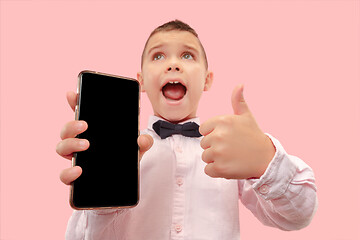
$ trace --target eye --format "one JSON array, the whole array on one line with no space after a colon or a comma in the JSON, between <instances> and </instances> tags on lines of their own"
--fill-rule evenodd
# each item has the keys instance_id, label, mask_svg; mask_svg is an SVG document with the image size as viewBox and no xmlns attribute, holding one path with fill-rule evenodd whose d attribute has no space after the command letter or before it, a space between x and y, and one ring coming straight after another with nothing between
<instances>
[{"instance_id":1,"label":"eye","mask_svg":"<svg viewBox=\"0 0 360 240\"><path fill-rule=\"evenodd\" d=\"M153 60L155 61L160 60L164 58L164 55L160 53L156 53L155 55L154 53Z\"/></svg>"},{"instance_id":2,"label":"eye","mask_svg":"<svg viewBox=\"0 0 360 240\"><path fill-rule=\"evenodd\" d=\"M187 59L190 60L194 59L194 56L190 53L184 53L182 56L183 59Z\"/></svg>"}]
</instances>

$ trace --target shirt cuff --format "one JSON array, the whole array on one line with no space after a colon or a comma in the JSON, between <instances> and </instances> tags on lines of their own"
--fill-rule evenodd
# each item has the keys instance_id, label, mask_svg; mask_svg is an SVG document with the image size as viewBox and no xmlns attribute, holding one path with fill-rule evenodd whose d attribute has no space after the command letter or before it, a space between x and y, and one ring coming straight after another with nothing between
<instances>
[{"instance_id":1,"label":"shirt cuff","mask_svg":"<svg viewBox=\"0 0 360 240\"><path fill-rule=\"evenodd\" d=\"M269 137L276 149L275 155L268 166L264 174L258 179L253 179L245 180L250 182L255 192L266 200L269 200L277 198L284 194L293 178L296 173L296 167L294 163L290 160L288 155L285 150L277 139L266 133L267 136Z\"/></svg>"}]
</instances>

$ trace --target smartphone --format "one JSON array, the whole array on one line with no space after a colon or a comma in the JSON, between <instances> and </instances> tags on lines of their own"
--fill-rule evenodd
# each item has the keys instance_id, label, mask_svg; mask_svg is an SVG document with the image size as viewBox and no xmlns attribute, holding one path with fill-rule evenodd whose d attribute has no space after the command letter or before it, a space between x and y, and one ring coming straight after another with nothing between
<instances>
[{"instance_id":1,"label":"smartphone","mask_svg":"<svg viewBox=\"0 0 360 240\"><path fill-rule=\"evenodd\" d=\"M90 144L89 148L85 151L74 153L72 160L72 165L82 167L82 175L72 183L70 194L70 204L73 209L93 209L135 207L139 200L139 151L137 141L139 133L139 106L140 100L139 87L139 83L134 79L102 73L91 71L81 71L78 77L78 100L75 112L75 119L87 121L88 129L76 137L88 140Z\"/></svg>"}]
</instances>

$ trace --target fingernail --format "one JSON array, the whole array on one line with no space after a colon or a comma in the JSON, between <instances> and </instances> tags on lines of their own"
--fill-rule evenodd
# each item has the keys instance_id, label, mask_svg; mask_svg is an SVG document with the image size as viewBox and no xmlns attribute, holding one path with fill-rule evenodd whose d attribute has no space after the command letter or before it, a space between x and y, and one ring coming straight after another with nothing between
<instances>
[{"instance_id":1,"label":"fingernail","mask_svg":"<svg viewBox=\"0 0 360 240\"><path fill-rule=\"evenodd\" d=\"M76 124L76 127L80 129L83 128L84 124L82 121L78 121Z\"/></svg>"},{"instance_id":2,"label":"fingernail","mask_svg":"<svg viewBox=\"0 0 360 240\"><path fill-rule=\"evenodd\" d=\"M74 167L72 169L71 167L70 173L74 175L78 173L78 169Z\"/></svg>"},{"instance_id":3,"label":"fingernail","mask_svg":"<svg viewBox=\"0 0 360 240\"><path fill-rule=\"evenodd\" d=\"M85 140L81 140L80 139L79 144L81 147L86 147L87 145L87 141Z\"/></svg>"}]
</instances>

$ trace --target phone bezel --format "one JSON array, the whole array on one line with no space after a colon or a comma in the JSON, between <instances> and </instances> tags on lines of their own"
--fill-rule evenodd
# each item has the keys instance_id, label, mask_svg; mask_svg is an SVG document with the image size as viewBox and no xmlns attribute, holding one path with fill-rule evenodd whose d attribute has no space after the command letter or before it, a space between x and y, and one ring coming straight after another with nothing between
<instances>
[{"instance_id":1,"label":"phone bezel","mask_svg":"<svg viewBox=\"0 0 360 240\"><path fill-rule=\"evenodd\" d=\"M79 120L80 103L81 97L82 77L84 73L89 73L97 75L107 76L115 78L125 79L126 80L135 81L138 85L139 92L138 93L138 125L137 123L138 129L138 137L140 133L139 130L140 107L140 96L141 98L140 89L140 83L135 79L127 77L99 72L95 71L87 70L83 70L78 74L77 95L77 102L75 108L75 120ZM138 159L138 165L137 163L138 168L137 170L138 174L137 195L137 200L135 204L134 205L126 206L120 206L98 207L79 207L74 204L73 197L73 192L74 190L73 183L71 183L69 201L71 207L76 210L90 210L113 209L117 209L132 208L138 205L139 201L140 191L140 183L139 185L140 177L140 170L139 163L140 165L139 156L139 149L138 151L137 157ZM73 153L72 162L72 167L76 166L76 153Z\"/></svg>"}]
</instances>

